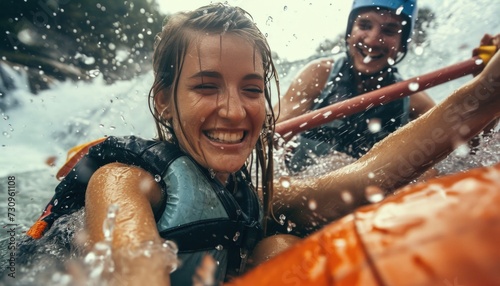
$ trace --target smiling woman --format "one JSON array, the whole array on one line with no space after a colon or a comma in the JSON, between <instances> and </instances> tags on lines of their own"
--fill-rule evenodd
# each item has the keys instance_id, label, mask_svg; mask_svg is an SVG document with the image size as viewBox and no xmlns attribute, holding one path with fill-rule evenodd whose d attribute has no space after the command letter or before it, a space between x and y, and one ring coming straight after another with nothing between
<instances>
[{"instance_id":1,"label":"smiling woman","mask_svg":"<svg viewBox=\"0 0 500 286\"><path fill-rule=\"evenodd\" d=\"M155 98L155 107L159 112L161 122L167 122L173 127L173 131L182 149L192 155L195 160L201 163L203 167L212 169L223 184L227 181L229 174L238 171L245 162L252 151L259 137L266 116L264 92L265 86L262 56L256 52L251 42L241 36L229 34L222 36L218 34L198 36L192 41L186 54L178 84L174 88L177 92L173 94L167 90L162 90Z\"/></svg>"},{"instance_id":2,"label":"smiling woman","mask_svg":"<svg viewBox=\"0 0 500 286\"><path fill-rule=\"evenodd\" d=\"M147 283L153 285L189 285L201 278L197 267L204 268L207 254L217 261L214 273L216 284L229 280L245 271L246 262L255 246L264 236L269 236L268 241L279 241L281 250L298 239L289 236L285 241L275 234L292 232L303 236L369 202L365 191L376 189L385 194L421 175L429 166L451 152L458 141L467 140L500 114L500 87L490 83L500 81L500 55L496 54L480 75L426 115L394 133L359 160L344 168L305 178L288 178L288 185L273 180L273 149L275 116L271 104L271 85L279 83L266 39L246 12L240 8L221 4L214 4L171 16L156 39L153 58L154 82L149 94L149 102L159 138L150 140L134 137L110 137L89 149L87 153L68 173L56 189L56 194L35 226L43 225L37 232L42 236L52 223L81 208L85 209L85 245L103 251L101 241L106 243L105 253L111 260L109 282L116 285ZM421 142L432 145L432 150L424 152L417 163L412 159ZM163 239L174 240L178 245L181 264L176 271L175 251ZM469 108L451 123L448 118L456 113L455 105ZM500 35L485 37L484 43L500 46ZM151 246L163 249L166 244L169 255L151 250ZM443 134L459 125L464 126L459 133ZM289 231L281 222L285 219L296 227ZM306 206L308 200L316 202L314 207ZM466 105L473 99L475 106ZM392 150L399 150L397 158ZM26 244L33 243L34 235ZM346 191L350 199L345 201Z\"/></svg>"}]
</instances>

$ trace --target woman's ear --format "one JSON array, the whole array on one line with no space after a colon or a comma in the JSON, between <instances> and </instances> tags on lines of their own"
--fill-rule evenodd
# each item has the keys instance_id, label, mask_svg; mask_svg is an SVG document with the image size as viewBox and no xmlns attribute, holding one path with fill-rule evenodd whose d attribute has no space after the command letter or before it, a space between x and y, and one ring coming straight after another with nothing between
<instances>
[{"instance_id":1,"label":"woman's ear","mask_svg":"<svg viewBox=\"0 0 500 286\"><path fill-rule=\"evenodd\" d=\"M169 121L172 117L171 109L170 94L167 89L161 89L155 96L154 100L156 111L161 119L165 121Z\"/></svg>"}]
</instances>

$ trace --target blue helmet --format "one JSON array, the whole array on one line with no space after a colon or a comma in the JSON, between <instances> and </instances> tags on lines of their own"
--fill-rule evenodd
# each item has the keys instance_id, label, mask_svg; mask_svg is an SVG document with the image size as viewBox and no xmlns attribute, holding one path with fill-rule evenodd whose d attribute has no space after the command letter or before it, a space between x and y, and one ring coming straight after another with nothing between
<instances>
[{"instance_id":1,"label":"blue helmet","mask_svg":"<svg viewBox=\"0 0 500 286\"><path fill-rule=\"evenodd\" d=\"M347 27L346 32L346 36L351 33L352 28L355 17L359 14L359 9L370 8L375 8L388 9L401 16L405 19L406 23L403 27L402 36L402 48L405 55L407 50L408 41L411 36L414 27L418 9L417 8L417 0L354 0L353 5L351 11L349 15Z\"/></svg>"}]
</instances>

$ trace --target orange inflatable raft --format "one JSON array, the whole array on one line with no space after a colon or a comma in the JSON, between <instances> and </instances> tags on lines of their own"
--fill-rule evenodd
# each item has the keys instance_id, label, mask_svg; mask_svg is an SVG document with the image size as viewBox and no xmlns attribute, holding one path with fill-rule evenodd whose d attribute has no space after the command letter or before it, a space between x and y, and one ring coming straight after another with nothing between
<instances>
[{"instance_id":1,"label":"orange inflatable raft","mask_svg":"<svg viewBox=\"0 0 500 286\"><path fill-rule=\"evenodd\" d=\"M493 167L487 167L431 180L427 183L414 185L403 188L394 195L377 204L366 206L313 234L276 257L260 265L245 275L226 285L236 286L255 285L419 285L467 286L472 285L500 285L500 164Z\"/></svg>"}]
</instances>

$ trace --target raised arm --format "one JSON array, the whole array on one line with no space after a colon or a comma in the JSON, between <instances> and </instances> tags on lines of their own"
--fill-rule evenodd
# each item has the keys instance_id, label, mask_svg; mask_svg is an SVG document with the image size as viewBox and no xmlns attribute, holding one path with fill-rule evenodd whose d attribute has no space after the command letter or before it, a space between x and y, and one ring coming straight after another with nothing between
<instances>
[{"instance_id":1,"label":"raised arm","mask_svg":"<svg viewBox=\"0 0 500 286\"><path fill-rule=\"evenodd\" d=\"M465 142L478 133L490 122L500 116L500 56L498 52L479 76L457 90L449 97L424 115L398 130L374 146L368 153L355 163L322 176L311 179L292 180L289 188L285 188L280 184L276 184L275 197L275 215L283 214L300 228L311 227L311 221L322 224L332 221L348 213L358 206L367 202L366 187L375 186L387 193L411 181L448 154L459 144ZM307 207L312 201L314 208ZM498 40L495 44L500 45Z\"/></svg>"},{"instance_id":2,"label":"raised arm","mask_svg":"<svg viewBox=\"0 0 500 286\"><path fill-rule=\"evenodd\" d=\"M144 252L144 243L153 242L159 247L162 242L157 229L153 211L161 201L161 191L151 174L139 168L118 163L113 163L104 166L97 170L90 179L86 194L86 229L92 244L104 240L103 227L109 206L115 204L118 208L112 239L112 247L113 259L116 265L115 274L111 282L112 285L137 285L144 283L151 285L170 285L168 261L159 255L153 255L149 257L140 254ZM135 252L134 256L130 251Z\"/></svg>"},{"instance_id":3,"label":"raised arm","mask_svg":"<svg viewBox=\"0 0 500 286\"><path fill-rule=\"evenodd\" d=\"M310 110L315 98L317 98L325 86L333 64L333 59L319 59L310 63L302 69L300 73L295 77L284 96L280 100L279 104L274 107L275 114L280 114L277 123L303 114Z\"/></svg>"},{"instance_id":4,"label":"raised arm","mask_svg":"<svg viewBox=\"0 0 500 286\"><path fill-rule=\"evenodd\" d=\"M411 120L413 120L419 117L428 111L436 105L432 98L425 92L422 91L417 93L410 96L410 116Z\"/></svg>"}]
</instances>

